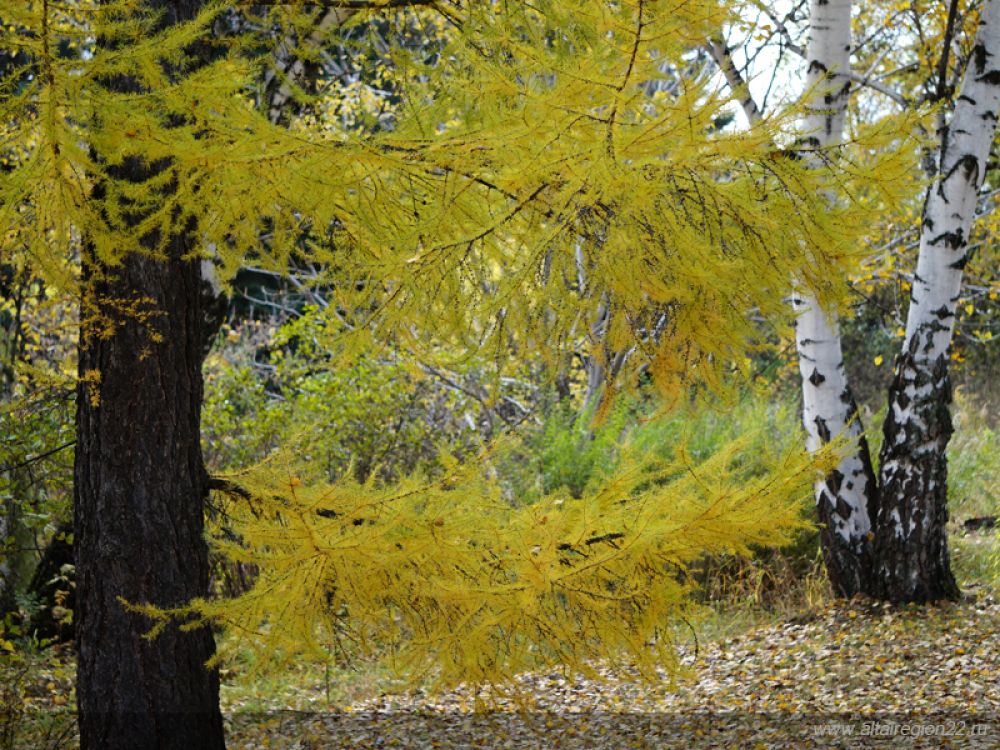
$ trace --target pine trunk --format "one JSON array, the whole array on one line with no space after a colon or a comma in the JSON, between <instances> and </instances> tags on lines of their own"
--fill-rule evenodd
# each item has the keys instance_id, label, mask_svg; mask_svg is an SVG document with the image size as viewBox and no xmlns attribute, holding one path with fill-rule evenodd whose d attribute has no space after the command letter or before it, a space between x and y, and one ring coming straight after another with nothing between
<instances>
[{"instance_id":1,"label":"pine trunk","mask_svg":"<svg viewBox=\"0 0 1000 750\"><path fill-rule=\"evenodd\" d=\"M189 227L180 226L167 240L164 259L131 252L115 267L102 266L85 252L79 372L74 502L75 559L77 578L76 632L78 651L77 696L82 750L225 748L217 674L204 665L214 653L213 635L206 627L184 632L172 624L154 639L143 638L152 623L145 617L127 609L124 602L171 607L208 593L209 568L203 516L208 481L200 449L200 410L203 392L201 371L206 339L212 332L211 316ZM150 4L163 12L164 25L193 18L201 0ZM140 159L131 158L114 170L116 178L139 184L154 174ZM159 237L145 236L147 247L157 248ZM128 90L130 81L115 82ZM99 184L94 199L102 198Z\"/></svg>"},{"instance_id":2,"label":"pine trunk","mask_svg":"<svg viewBox=\"0 0 1000 750\"><path fill-rule=\"evenodd\" d=\"M946 534L947 462L945 453L952 430L949 406L952 397L947 365L963 271L969 256L968 238L1000 111L1000 9L996 0L990 0L983 10L975 44L949 126L943 131L938 180L929 189L924 208L919 256L914 281L903 352L897 362L890 394L880 461L881 496L876 541L878 595L888 600L920 602L957 598L959 591L950 569Z\"/></svg>"},{"instance_id":3,"label":"pine trunk","mask_svg":"<svg viewBox=\"0 0 1000 750\"><path fill-rule=\"evenodd\" d=\"M796 342L803 392L803 419L809 449L813 452L832 440L846 435L855 447L828 476L816 483L815 492L823 553L829 579L835 594L847 597L869 590L872 548L871 522L877 502L877 482L844 368L838 320L835 312L823 310L809 289L798 289L792 299L796 313ZM808 145L822 147L834 145L841 140L849 89L850 20L852 4L850 0L811 0L807 87L811 94L802 141Z\"/></svg>"}]
</instances>

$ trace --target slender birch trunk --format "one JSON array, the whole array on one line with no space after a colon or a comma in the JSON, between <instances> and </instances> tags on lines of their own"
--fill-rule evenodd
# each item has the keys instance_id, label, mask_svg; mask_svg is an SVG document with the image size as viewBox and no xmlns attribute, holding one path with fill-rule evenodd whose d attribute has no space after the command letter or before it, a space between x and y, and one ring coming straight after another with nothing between
<instances>
[{"instance_id":1,"label":"slender birch trunk","mask_svg":"<svg viewBox=\"0 0 1000 750\"><path fill-rule=\"evenodd\" d=\"M949 566L946 527L947 462L945 452L952 430L950 411L951 391L948 362L963 271L969 257L968 236L1000 112L1000 10L997 0L990 0L983 10L975 44L949 126L942 129L938 179L929 189L924 206L920 246L903 349L896 363L880 459L881 500L876 533L877 595L895 601L921 602L957 598L959 591Z\"/></svg>"},{"instance_id":2,"label":"slender birch trunk","mask_svg":"<svg viewBox=\"0 0 1000 750\"><path fill-rule=\"evenodd\" d=\"M814 451L834 439L846 435L854 448L829 475L816 483L815 494L821 530L821 543L831 585L837 594L848 597L868 590L872 548L871 520L876 508L877 485L868 449L844 369L837 313L823 310L811 291L799 286L792 297L796 316L796 340L803 393L803 419L809 451ZM807 51L808 66L807 87L813 94L804 123L804 143L821 148L841 141L849 90L851 0L812 0L810 12L810 36Z\"/></svg>"}]
</instances>

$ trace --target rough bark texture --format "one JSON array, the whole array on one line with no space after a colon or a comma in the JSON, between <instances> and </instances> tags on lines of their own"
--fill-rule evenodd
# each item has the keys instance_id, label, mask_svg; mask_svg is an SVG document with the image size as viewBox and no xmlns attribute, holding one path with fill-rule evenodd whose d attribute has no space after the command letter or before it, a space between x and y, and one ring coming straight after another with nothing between
<instances>
[{"instance_id":1,"label":"rough bark texture","mask_svg":"<svg viewBox=\"0 0 1000 750\"><path fill-rule=\"evenodd\" d=\"M1000 10L997 0L990 0L983 10L973 51L949 126L943 131L938 181L930 187L924 208L920 247L909 312L903 353L896 364L880 459L882 497L879 511L876 542L878 595L896 601L921 602L956 598L959 592L949 565L946 530L947 462L945 452L952 430L949 408L951 393L948 372L949 352L963 272L969 254L968 237L1000 110Z\"/></svg>"},{"instance_id":2,"label":"rough bark texture","mask_svg":"<svg viewBox=\"0 0 1000 750\"><path fill-rule=\"evenodd\" d=\"M205 628L183 634L174 625L152 641L142 637L151 625L147 617L126 611L121 600L169 607L208 593L208 553L203 534L203 514L208 478L202 463L199 434L204 336L198 263L179 259L186 249L178 237L166 262L130 255L111 279L91 285L91 301L118 318L116 331L110 336L82 341L78 401L74 528L77 580L78 699L82 748L220 748L224 746L218 699L218 676L203 665L214 653L212 634ZM151 318L146 322L118 313L107 300L146 298Z\"/></svg>"},{"instance_id":3,"label":"rough bark texture","mask_svg":"<svg viewBox=\"0 0 1000 750\"><path fill-rule=\"evenodd\" d=\"M199 264L180 259L187 249L178 237L166 262L130 255L110 279L90 284L90 301L116 320L116 331L109 337L92 337L81 342L78 400L74 530L77 582L78 699L82 748L222 748L224 744L218 701L218 675L204 666L215 650L211 632L206 628L184 633L173 625L152 641L143 637L151 625L146 617L126 610L122 601L170 607L208 593L208 553L203 534L203 515L208 479L202 462L199 427L202 392L203 323ZM119 313L109 301L146 298L148 321Z\"/></svg>"},{"instance_id":4,"label":"rough bark texture","mask_svg":"<svg viewBox=\"0 0 1000 750\"><path fill-rule=\"evenodd\" d=\"M871 521L877 505L877 484L861 425L856 416L855 402L845 375L838 319L834 312L824 311L808 289L799 288L792 299L796 314L796 339L803 394L803 420L809 449L814 451L834 439L846 435L856 447L826 478L817 482L815 492L823 552L830 583L837 594L846 597L869 590L872 555ZM803 143L810 146L829 146L841 141L849 89L851 0L812 0L810 11L810 36L807 50L808 66L807 89L812 95L804 125Z\"/></svg>"},{"instance_id":5,"label":"rough bark texture","mask_svg":"<svg viewBox=\"0 0 1000 750\"><path fill-rule=\"evenodd\" d=\"M85 321L96 314L113 329L96 335L81 326L74 503L75 556L77 579L78 708L82 750L166 748L224 748L223 728L218 699L218 675L204 666L215 650L211 632L203 627L186 633L172 625L154 640L143 638L150 626L148 618L125 609L122 601L170 607L207 593L209 571L203 513L208 486L200 448L200 414L204 343L212 328L198 260L191 258L191 227L177 227L167 242L165 260L131 253L115 268L103 267L85 256L83 314ZM162 12L165 26L194 17L202 1L150 2ZM117 178L140 183L151 176L150 168L134 158L115 170ZM127 91L131 83L124 79L115 83ZM159 238L151 236L144 239L154 248ZM94 198L102 198L99 184Z\"/></svg>"}]
</instances>

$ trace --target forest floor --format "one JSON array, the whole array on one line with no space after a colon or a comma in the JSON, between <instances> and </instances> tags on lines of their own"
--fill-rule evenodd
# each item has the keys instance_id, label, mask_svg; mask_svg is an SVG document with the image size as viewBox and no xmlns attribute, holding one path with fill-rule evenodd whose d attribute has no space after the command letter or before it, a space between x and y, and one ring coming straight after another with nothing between
<instances>
[{"instance_id":1,"label":"forest floor","mask_svg":"<svg viewBox=\"0 0 1000 750\"><path fill-rule=\"evenodd\" d=\"M471 694L461 691L440 695L395 691L388 676L373 671L332 686L323 670L304 668L277 681L240 684L238 676L224 673L223 701L230 748L527 748L840 748L1000 748L1000 597L975 586L960 603L929 607L895 607L861 600L825 604L731 636L682 646L683 673L672 686L669 680L654 684L608 675L606 680L569 679L557 674L526 676L520 683L522 700L497 699L487 712L475 713ZM48 649L22 678L24 712L8 738L0 714L0 747L58 750L75 748L71 650ZM18 720L8 712L7 723Z\"/></svg>"},{"instance_id":2,"label":"forest floor","mask_svg":"<svg viewBox=\"0 0 1000 750\"><path fill-rule=\"evenodd\" d=\"M957 604L926 608L897 608L861 601L832 604L733 637L682 648L685 673L674 683L651 684L611 676L601 681L568 679L558 674L526 676L521 683L527 703L500 699L487 713L475 714L471 695L465 691L435 696L390 694L326 709L323 684L313 685L315 707L309 711L307 690L302 712L234 713L229 722L231 748L514 748L804 748L925 747L1000 748L1000 600L986 594Z\"/></svg>"}]
</instances>

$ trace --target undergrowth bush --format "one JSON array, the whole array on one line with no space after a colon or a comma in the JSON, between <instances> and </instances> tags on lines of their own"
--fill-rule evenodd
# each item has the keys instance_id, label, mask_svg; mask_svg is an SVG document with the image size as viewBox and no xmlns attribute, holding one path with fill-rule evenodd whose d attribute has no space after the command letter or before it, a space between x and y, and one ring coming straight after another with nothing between
<instances>
[{"instance_id":1,"label":"undergrowth bush","mask_svg":"<svg viewBox=\"0 0 1000 750\"><path fill-rule=\"evenodd\" d=\"M740 455L741 473L747 480L765 475L782 457L800 452L804 444L796 404L777 401L769 394L746 393L729 403L715 402L685 405L665 414L639 399L621 400L602 421L595 421L561 403L540 426L526 430L524 437L498 459L498 470L505 480L509 498L516 503L529 502L563 488L577 498L617 468L622 446L666 460L684 459L693 466L713 455L737 438L751 436ZM819 535L813 523L813 500L807 495L802 498L801 512L806 523L789 544L777 549L758 548L751 557L731 555L705 558L688 571L697 586L696 599L704 603L724 603L779 608L787 604L782 598L806 605L817 603L829 595L819 551Z\"/></svg>"}]
</instances>

